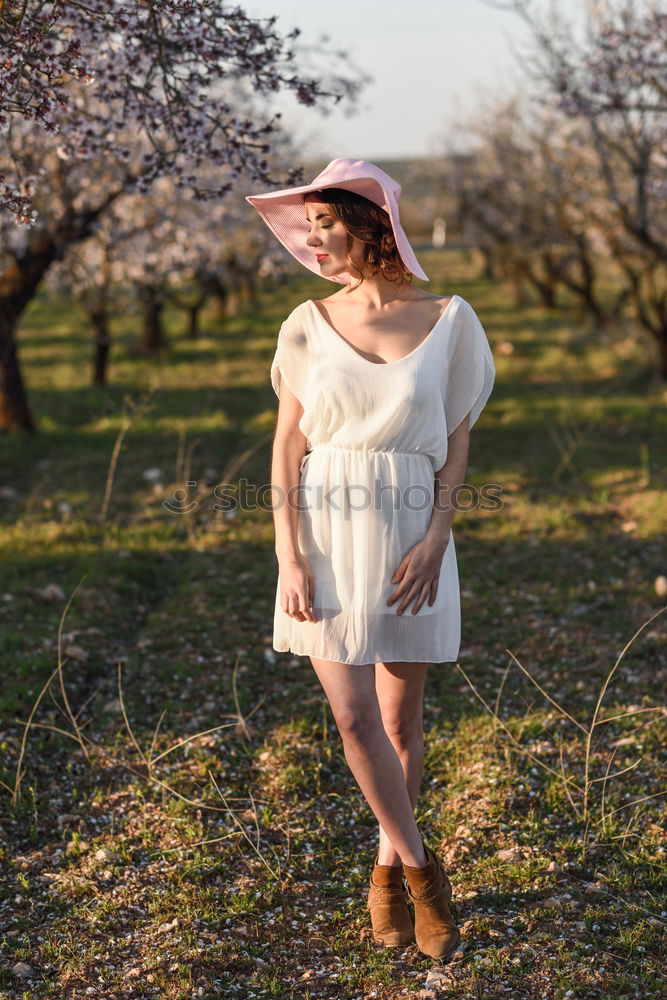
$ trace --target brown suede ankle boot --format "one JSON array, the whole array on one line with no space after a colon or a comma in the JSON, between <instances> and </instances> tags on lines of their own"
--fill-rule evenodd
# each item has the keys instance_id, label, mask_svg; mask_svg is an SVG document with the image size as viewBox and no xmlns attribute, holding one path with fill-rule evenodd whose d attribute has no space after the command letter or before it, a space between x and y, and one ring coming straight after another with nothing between
<instances>
[{"instance_id":1,"label":"brown suede ankle boot","mask_svg":"<svg viewBox=\"0 0 667 1000\"><path fill-rule=\"evenodd\" d=\"M392 866L378 865L376 856L373 871L371 875L367 904L367 908L370 912L374 941L389 948L409 945L416 939L407 903L407 895L404 887L402 866Z\"/></svg>"},{"instance_id":2,"label":"brown suede ankle boot","mask_svg":"<svg viewBox=\"0 0 667 1000\"><path fill-rule=\"evenodd\" d=\"M461 935L453 920L449 905L452 897L452 887L440 860L428 846L423 844L427 859L427 863L423 868L403 866L408 885L408 891L415 908L415 932L417 947L425 954L436 959L446 959L453 953L459 943Z\"/></svg>"}]
</instances>

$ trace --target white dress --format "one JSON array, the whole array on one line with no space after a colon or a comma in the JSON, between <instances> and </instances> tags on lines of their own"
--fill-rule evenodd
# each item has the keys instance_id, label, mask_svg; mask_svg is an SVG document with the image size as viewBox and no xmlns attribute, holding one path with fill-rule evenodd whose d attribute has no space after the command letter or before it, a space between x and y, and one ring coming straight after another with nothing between
<instances>
[{"instance_id":1,"label":"white dress","mask_svg":"<svg viewBox=\"0 0 667 1000\"><path fill-rule=\"evenodd\" d=\"M456 661L460 646L461 620L458 572L453 532L444 553L435 604L426 599L417 614L412 613L416 598L398 615L401 597L388 607L386 601L397 588L390 580L406 552L425 535L434 505L435 472L441 469L447 456L448 437L469 411L472 427L492 392L496 369L486 334L471 304L456 294L428 335L412 352L395 362L378 364L365 358L332 328L311 299L296 307L281 326L271 370L271 382L278 397L283 378L304 409L299 425L309 447L302 461L298 505L298 543L314 574L313 622L298 622L280 607L280 571L275 600L273 649L353 664L399 661L439 663Z\"/></svg>"}]
</instances>

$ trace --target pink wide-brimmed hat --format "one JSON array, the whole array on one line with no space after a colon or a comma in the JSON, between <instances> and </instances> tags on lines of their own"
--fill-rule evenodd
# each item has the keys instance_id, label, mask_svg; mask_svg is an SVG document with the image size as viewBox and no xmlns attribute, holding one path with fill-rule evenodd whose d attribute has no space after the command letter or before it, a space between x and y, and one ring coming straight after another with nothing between
<instances>
[{"instance_id":1,"label":"pink wide-brimmed hat","mask_svg":"<svg viewBox=\"0 0 667 1000\"><path fill-rule=\"evenodd\" d=\"M391 176L370 162L337 157L308 185L245 197L247 201L255 207L263 219L279 240L297 260L310 270L323 277L312 248L305 245L309 233L304 206L304 195L332 187L343 188L363 196L385 210L389 215L398 251L402 260L411 273L422 280L429 280L419 263L400 223L398 204L401 187ZM338 275L331 276L329 280L347 284L353 279L347 271Z\"/></svg>"}]
</instances>

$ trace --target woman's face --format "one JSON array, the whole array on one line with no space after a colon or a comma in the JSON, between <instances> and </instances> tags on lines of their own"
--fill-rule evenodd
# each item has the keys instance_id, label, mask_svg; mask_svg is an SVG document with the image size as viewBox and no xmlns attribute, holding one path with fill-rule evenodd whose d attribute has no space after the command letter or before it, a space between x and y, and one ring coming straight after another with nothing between
<instances>
[{"instance_id":1,"label":"woman's face","mask_svg":"<svg viewBox=\"0 0 667 1000\"><path fill-rule=\"evenodd\" d=\"M305 202L306 217L309 225L309 234L305 244L311 248L320 268L321 274L326 277L338 275L347 269L346 258L348 232L343 223L331 215L328 206L314 198L308 197ZM351 254L352 260L355 264L361 265L363 260L363 242L352 236Z\"/></svg>"}]
</instances>

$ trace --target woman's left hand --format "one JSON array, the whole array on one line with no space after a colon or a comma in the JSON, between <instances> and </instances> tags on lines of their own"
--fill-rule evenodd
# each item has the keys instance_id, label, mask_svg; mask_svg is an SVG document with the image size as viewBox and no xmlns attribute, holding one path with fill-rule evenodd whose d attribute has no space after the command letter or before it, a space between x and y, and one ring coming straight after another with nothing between
<instances>
[{"instance_id":1,"label":"woman's left hand","mask_svg":"<svg viewBox=\"0 0 667 1000\"><path fill-rule=\"evenodd\" d=\"M401 614L416 597L417 601L412 610L413 615L417 613L428 597L430 607L435 603L443 555L449 542L449 534L435 543L431 538L424 538L413 546L403 558L391 578L391 582L399 585L387 601L388 607L400 598L403 598L397 610L397 614Z\"/></svg>"}]
</instances>

